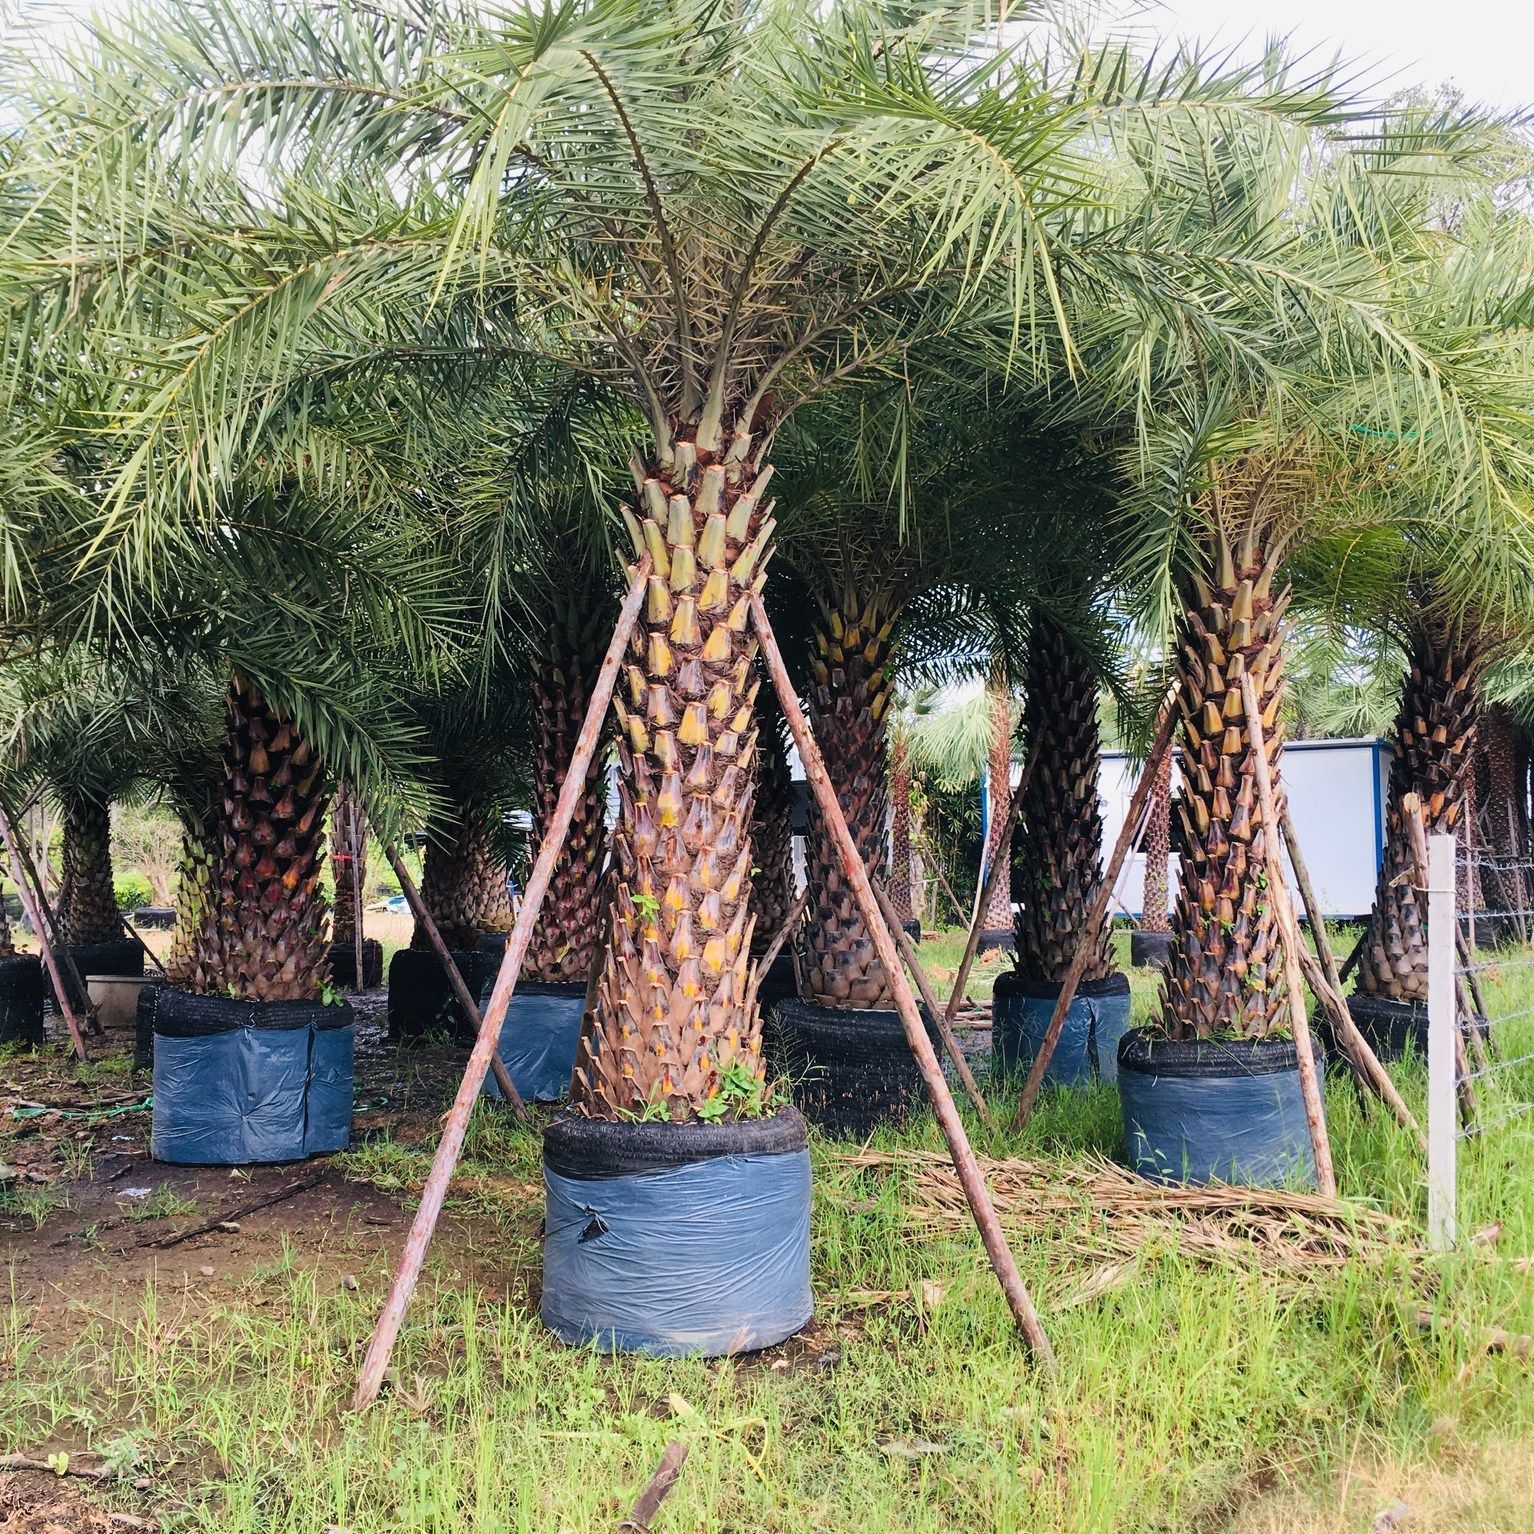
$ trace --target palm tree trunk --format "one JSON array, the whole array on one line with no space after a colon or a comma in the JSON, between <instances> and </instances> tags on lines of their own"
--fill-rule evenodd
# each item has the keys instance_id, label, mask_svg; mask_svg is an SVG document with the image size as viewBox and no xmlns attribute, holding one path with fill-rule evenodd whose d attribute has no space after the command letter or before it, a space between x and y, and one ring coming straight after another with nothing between
<instances>
[{"instance_id":1,"label":"palm tree trunk","mask_svg":"<svg viewBox=\"0 0 1534 1534\"><path fill-rule=\"evenodd\" d=\"M903 733L894 740L890 760L891 833L891 862L889 891L893 908L902 922L915 922L918 918L913 893L913 869L911 779L908 746Z\"/></svg>"},{"instance_id":2,"label":"palm tree trunk","mask_svg":"<svg viewBox=\"0 0 1534 1534\"><path fill-rule=\"evenodd\" d=\"M792 817L795 797L787 751L786 723L769 687L758 695L758 737L756 786L751 837L756 859L755 872L752 879L753 953L760 955L782 927L793 901Z\"/></svg>"},{"instance_id":3,"label":"palm tree trunk","mask_svg":"<svg viewBox=\"0 0 1534 1534\"><path fill-rule=\"evenodd\" d=\"M1427 834L1455 832L1462 824L1482 696L1482 679L1489 647L1429 613L1414 622L1408 649L1409 663L1392 735L1393 750L1385 820L1385 846L1375 899L1359 958L1357 989L1363 993L1402 1003L1427 1003L1427 912L1414 887L1412 853L1402 801L1409 792L1419 795Z\"/></svg>"},{"instance_id":4,"label":"palm tree trunk","mask_svg":"<svg viewBox=\"0 0 1534 1534\"><path fill-rule=\"evenodd\" d=\"M1478 801L1481 807L1482 844L1491 856L1483 872L1483 894L1489 910L1520 913L1497 924L1500 936L1526 932L1529 920L1522 913L1530 905L1527 872L1521 865L1527 858L1527 811L1521 800L1517 726L1507 705L1493 704L1484 708L1478 728Z\"/></svg>"},{"instance_id":5,"label":"palm tree trunk","mask_svg":"<svg viewBox=\"0 0 1534 1534\"><path fill-rule=\"evenodd\" d=\"M1277 565L1259 533L1250 533L1235 550L1222 538L1214 550L1212 583L1198 582L1186 604L1178 652L1181 792L1177 805L1184 839L1164 1002L1164 1026L1171 1037L1263 1038L1288 1020L1279 928L1266 888L1267 836L1281 833L1263 824L1252 743L1245 721L1241 677L1250 673L1257 691L1276 812L1281 817L1285 801L1281 782L1284 613L1289 594L1271 595Z\"/></svg>"},{"instance_id":6,"label":"palm tree trunk","mask_svg":"<svg viewBox=\"0 0 1534 1534\"><path fill-rule=\"evenodd\" d=\"M1142 894L1142 910L1139 924L1141 931L1161 933L1172 930L1167 909L1170 838L1172 752L1163 753L1151 791L1142 843L1144 858L1144 874Z\"/></svg>"},{"instance_id":7,"label":"palm tree trunk","mask_svg":"<svg viewBox=\"0 0 1534 1534\"><path fill-rule=\"evenodd\" d=\"M1028 653L1024 726L1031 767L1020 815L1020 858L1026 882L1015 924L1016 962L1018 973L1032 981L1062 983L1069 971L1102 883L1102 827L1099 803L1100 744L1097 683L1093 671L1061 629L1041 613L1033 624ZM1093 983L1113 973L1109 928L1105 922L1080 980Z\"/></svg>"},{"instance_id":8,"label":"palm tree trunk","mask_svg":"<svg viewBox=\"0 0 1534 1534\"><path fill-rule=\"evenodd\" d=\"M594 584L560 602L544 634L539 667L533 678L533 827L535 842L540 844L553 813L600 668L609 620L602 592ZM605 749L594 754L579 801L534 928L523 972L525 978L548 984L584 984L597 953L603 864L606 852Z\"/></svg>"},{"instance_id":9,"label":"palm tree trunk","mask_svg":"<svg viewBox=\"0 0 1534 1534\"><path fill-rule=\"evenodd\" d=\"M226 733L219 842L214 855L210 895L204 906L187 965L189 990L258 1002L319 1000L329 976L327 903L320 880L324 854L324 819L328 796L320 763L294 725L266 702L256 687L236 675L226 696Z\"/></svg>"},{"instance_id":10,"label":"palm tree trunk","mask_svg":"<svg viewBox=\"0 0 1534 1534\"><path fill-rule=\"evenodd\" d=\"M981 922L981 930L987 932L1007 932L1013 925L1011 878L1011 845L1002 846L1000 839L1011 807L1011 703L1004 656L997 655L986 687L991 709L991 731L988 764L989 841L985 867L997 866L997 872Z\"/></svg>"},{"instance_id":11,"label":"palm tree trunk","mask_svg":"<svg viewBox=\"0 0 1534 1534\"><path fill-rule=\"evenodd\" d=\"M859 593L848 589L834 599L822 599L808 693L809 718L851 833L866 867L877 876L884 868L888 817L888 752L886 734L893 691L888 668L899 602L888 592ZM810 892L805 948L805 985L808 998L827 1006L859 1010L892 1008L893 995L852 892L842 877L835 848L816 805L810 801L806 845L807 876Z\"/></svg>"},{"instance_id":12,"label":"palm tree trunk","mask_svg":"<svg viewBox=\"0 0 1534 1534\"><path fill-rule=\"evenodd\" d=\"M212 901L216 864L216 851L222 840L217 818L211 811L200 816L185 808L181 811L182 831L182 851L175 896L177 919L169 950L164 962L167 985L191 991L200 989L196 981L198 942Z\"/></svg>"},{"instance_id":13,"label":"palm tree trunk","mask_svg":"<svg viewBox=\"0 0 1534 1534\"><path fill-rule=\"evenodd\" d=\"M505 866L494 847L491 829L462 808L455 823L428 828L421 886L421 899L450 951L474 951L482 935L507 932L513 922ZM416 923L410 947L417 951L435 951L423 927Z\"/></svg>"},{"instance_id":14,"label":"palm tree trunk","mask_svg":"<svg viewBox=\"0 0 1534 1534\"><path fill-rule=\"evenodd\" d=\"M69 946L109 943L122 939L124 930L116 904L110 844L110 818L108 805L87 792L65 787L57 791L63 813L61 875L57 911L62 941Z\"/></svg>"},{"instance_id":15,"label":"palm tree trunk","mask_svg":"<svg viewBox=\"0 0 1534 1534\"><path fill-rule=\"evenodd\" d=\"M723 433L729 448L699 455L690 442L678 442L673 456L638 467L639 517L624 511L635 543L654 560L646 604L614 702L620 725L619 815L613 838L616 890L594 1012L583 1029L571 1097L578 1111L611 1121L622 1112L661 1112L685 1122L718 1095L724 1075L762 1080L759 1015L745 1006L750 962L753 804L758 739L754 716L756 640L749 621L749 593L762 587L773 525L758 497L767 475L752 455L749 429Z\"/></svg>"},{"instance_id":16,"label":"palm tree trunk","mask_svg":"<svg viewBox=\"0 0 1534 1534\"><path fill-rule=\"evenodd\" d=\"M16 953L14 942L4 901L4 879L0 876L0 958L14 957Z\"/></svg>"}]
</instances>

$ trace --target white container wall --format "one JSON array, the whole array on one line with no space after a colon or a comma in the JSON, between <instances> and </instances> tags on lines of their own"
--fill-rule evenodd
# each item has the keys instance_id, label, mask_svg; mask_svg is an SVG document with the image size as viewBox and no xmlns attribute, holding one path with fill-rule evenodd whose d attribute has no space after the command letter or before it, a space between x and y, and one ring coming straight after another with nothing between
<instances>
[{"instance_id":1,"label":"white container wall","mask_svg":"<svg viewBox=\"0 0 1534 1534\"><path fill-rule=\"evenodd\" d=\"M1375 739L1291 741L1284 749L1281 778L1287 792L1296 830L1318 897L1328 918L1346 919L1364 916L1372 906L1383 841L1385 792L1389 761L1388 743ZM1134 771L1122 752L1105 752L1100 782L1104 816L1105 859L1119 833L1135 783ZM1145 860L1138 853L1128 860L1116 887L1112 915L1140 914ZM1169 873L1172 890L1176 888L1177 858L1173 856Z\"/></svg>"}]
</instances>

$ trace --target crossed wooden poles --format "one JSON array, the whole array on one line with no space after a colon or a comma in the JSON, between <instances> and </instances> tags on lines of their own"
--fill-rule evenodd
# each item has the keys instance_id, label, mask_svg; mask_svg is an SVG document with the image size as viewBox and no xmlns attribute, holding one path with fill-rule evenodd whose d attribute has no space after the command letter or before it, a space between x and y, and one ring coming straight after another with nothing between
<instances>
[{"instance_id":1,"label":"crossed wooden poles","mask_svg":"<svg viewBox=\"0 0 1534 1534\"><path fill-rule=\"evenodd\" d=\"M651 561L646 554L631 569L630 584L600 670L551 821L545 833L459 1088L448 1114L419 1205L365 1357L351 1406L359 1411L376 1399L447 1193L485 1073L497 1056L497 1043L554 865L566 838L589 765L595 753L623 655L643 602ZM930 1095L989 1259L1018 1326L1041 1363L1053 1365L1053 1352L1012 1256L925 1027L886 920L798 701L760 598L752 597L752 617L762 650L814 793L833 838L842 867L891 983L906 1037Z\"/></svg>"},{"instance_id":2,"label":"crossed wooden poles","mask_svg":"<svg viewBox=\"0 0 1534 1534\"><path fill-rule=\"evenodd\" d=\"M1041 1365L1053 1367L1054 1353L1008 1246L905 970L909 963L929 1013L984 1124L992 1126L991 1114L953 1036L952 1027L978 945L982 914L1011 839L1032 765L1025 765L983 883L954 988L946 1006L940 1006L886 893L875 886L851 835L816 741L800 706L761 598L753 594L750 611L762 654L840 863L892 989L908 1045L920 1071L989 1261L1018 1328ZM479 1015L394 848L387 853L478 1031L386 1301L371 1340L351 1405L362 1410L376 1398L445 1199L486 1069L495 1070L503 1092L520 1115L526 1112L500 1065L497 1043L556 859L563 847L645 592L649 555L631 567L630 583L556 804L485 1010ZM1321 1099L1321 1085L1305 1013L1304 980L1309 980L1361 1084L1378 1094L1420 1140L1422 1132L1348 1013L1337 968L1286 806L1279 814L1267 768L1261 718L1251 680L1244 678L1243 697L1265 825L1278 832L1265 837L1269 884L1279 926L1302 1090L1321 1192L1334 1195L1336 1185ZM1021 1128L1031 1112L1125 860L1140 838L1157 767L1171 745L1177 717L1176 698L1169 696L1088 920L1021 1096L1012 1127ZM1320 955L1313 958L1300 935L1280 855L1279 833L1287 844ZM802 895L768 950L773 958L804 908Z\"/></svg>"}]
</instances>

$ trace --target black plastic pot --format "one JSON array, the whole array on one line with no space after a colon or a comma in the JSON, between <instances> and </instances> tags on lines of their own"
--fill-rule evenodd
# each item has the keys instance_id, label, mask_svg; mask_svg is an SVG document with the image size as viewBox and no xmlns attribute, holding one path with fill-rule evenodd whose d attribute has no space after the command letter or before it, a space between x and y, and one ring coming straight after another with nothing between
<instances>
[{"instance_id":1,"label":"black plastic pot","mask_svg":"<svg viewBox=\"0 0 1534 1534\"><path fill-rule=\"evenodd\" d=\"M142 928L168 930L176 925L177 913L174 907L145 906L136 909L130 914L135 925Z\"/></svg>"},{"instance_id":2,"label":"black plastic pot","mask_svg":"<svg viewBox=\"0 0 1534 1534\"><path fill-rule=\"evenodd\" d=\"M586 989L585 985L553 984L520 981L510 1000L498 1043L498 1052L524 1102L557 1102L567 1095L576 1057ZM497 1102L503 1097L492 1073L487 1071L482 1089L486 1096ZM482 1011L488 1002L493 978L479 999Z\"/></svg>"},{"instance_id":3,"label":"black plastic pot","mask_svg":"<svg viewBox=\"0 0 1534 1534\"><path fill-rule=\"evenodd\" d=\"M792 957L785 952L780 952L767 972L762 978L758 991L758 1005L764 1017L784 999L797 994L797 983Z\"/></svg>"},{"instance_id":4,"label":"black plastic pot","mask_svg":"<svg viewBox=\"0 0 1534 1534\"><path fill-rule=\"evenodd\" d=\"M353 1095L354 1037L351 1006L303 1002L241 1002L157 986L140 993L141 1017L146 1006L153 1044L152 1155L160 1161L200 1165L246 1165L291 1161L348 1147Z\"/></svg>"},{"instance_id":5,"label":"black plastic pot","mask_svg":"<svg viewBox=\"0 0 1534 1534\"><path fill-rule=\"evenodd\" d=\"M986 929L981 932L977 944L976 953L1000 950L1012 950L1015 945L1014 929L1010 927L995 929Z\"/></svg>"},{"instance_id":6,"label":"black plastic pot","mask_svg":"<svg viewBox=\"0 0 1534 1534\"><path fill-rule=\"evenodd\" d=\"M0 1044L38 1045L44 1043L43 1007L46 990L42 962L37 955L17 954L0 958Z\"/></svg>"},{"instance_id":7,"label":"black plastic pot","mask_svg":"<svg viewBox=\"0 0 1534 1534\"><path fill-rule=\"evenodd\" d=\"M338 987L349 989L358 989L355 945L351 942L334 942L330 948L330 967L332 983ZM381 943L372 939L363 939L363 971L362 988L369 989L381 985L383 976L383 952Z\"/></svg>"},{"instance_id":8,"label":"black plastic pot","mask_svg":"<svg viewBox=\"0 0 1534 1534\"><path fill-rule=\"evenodd\" d=\"M1065 1017L1061 1032L1043 1077L1047 1085L1083 1086L1095 1079L1112 1080L1116 1074L1117 1048L1130 1020L1130 989L1127 977L1116 973L1100 981L1080 983ZM1059 983L1032 980L1011 970L998 975L993 992L993 1069L1001 1074L1024 1074L1031 1068L1061 992Z\"/></svg>"},{"instance_id":9,"label":"black plastic pot","mask_svg":"<svg viewBox=\"0 0 1534 1534\"><path fill-rule=\"evenodd\" d=\"M63 946L57 954L65 985L71 990L70 998L78 1010L85 1010L89 997L76 994L63 954L70 954L81 978L86 981L93 975L138 976L144 973L144 950L135 938L126 938L110 942ZM51 979L48 985L48 994L52 995Z\"/></svg>"},{"instance_id":10,"label":"black plastic pot","mask_svg":"<svg viewBox=\"0 0 1534 1534\"><path fill-rule=\"evenodd\" d=\"M901 925L902 929L914 942L919 943L923 936L922 927L919 918L903 919Z\"/></svg>"},{"instance_id":11,"label":"black plastic pot","mask_svg":"<svg viewBox=\"0 0 1534 1534\"><path fill-rule=\"evenodd\" d=\"M791 1108L770 1117L731 1125L608 1123L568 1115L557 1118L545 1133L543 1155L546 1207L541 1315L546 1325L565 1343L670 1357L731 1355L777 1345L807 1324L814 1314L809 1271L810 1168L804 1120Z\"/></svg>"},{"instance_id":12,"label":"black plastic pot","mask_svg":"<svg viewBox=\"0 0 1534 1534\"><path fill-rule=\"evenodd\" d=\"M486 973L492 978L504 955L510 933L500 932L482 934L479 938L476 947L478 953L485 957L487 966Z\"/></svg>"},{"instance_id":13,"label":"black plastic pot","mask_svg":"<svg viewBox=\"0 0 1534 1534\"><path fill-rule=\"evenodd\" d=\"M1349 1010L1355 1024L1380 1061L1394 1061L1409 1053L1414 1053L1425 1059L1428 1047L1428 1013L1426 1004L1396 1001L1356 990L1348 999ZM1487 1027L1485 1017L1478 1017L1473 1020L1484 1038ZM1319 1028L1332 1049L1329 1024Z\"/></svg>"},{"instance_id":14,"label":"black plastic pot","mask_svg":"<svg viewBox=\"0 0 1534 1534\"><path fill-rule=\"evenodd\" d=\"M1170 1040L1148 1029L1133 1029L1121 1040L1118 1058L1118 1085L1123 1111L1128 1163L1134 1171L1154 1181L1198 1185L1214 1182L1273 1187L1314 1188L1316 1173L1294 1046L1290 1040Z\"/></svg>"},{"instance_id":15,"label":"black plastic pot","mask_svg":"<svg viewBox=\"0 0 1534 1534\"><path fill-rule=\"evenodd\" d=\"M925 1086L896 1011L828 1008L793 996L780 1001L764 1027L764 1046L770 1073L788 1081L795 1104L807 1119L830 1134L845 1138L865 1138L880 1126L898 1123L926 1104ZM926 1024L935 1049L942 1049L930 1018Z\"/></svg>"},{"instance_id":16,"label":"black plastic pot","mask_svg":"<svg viewBox=\"0 0 1534 1534\"><path fill-rule=\"evenodd\" d=\"M458 1042L472 1044L475 1031L451 987L436 952L431 950L402 949L395 953L389 967L388 994L388 1037L396 1042L432 1036L446 1036ZM471 995L479 995L486 958L476 951L454 951L453 960Z\"/></svg>"},{"instance_id":17,"label":"black plastic pot","mask_svg":"<svg viewBox=\"0 0 1534 1534\"><path fill-rule=\"evenodd\" d=\"M1173 936L1172 932L1146 931L1138 928L1132 930L1130 936L1130 952L1131 962L1134 967L1164 970L1168 965L1173 946Z\"/></svg>"}]
</instances>

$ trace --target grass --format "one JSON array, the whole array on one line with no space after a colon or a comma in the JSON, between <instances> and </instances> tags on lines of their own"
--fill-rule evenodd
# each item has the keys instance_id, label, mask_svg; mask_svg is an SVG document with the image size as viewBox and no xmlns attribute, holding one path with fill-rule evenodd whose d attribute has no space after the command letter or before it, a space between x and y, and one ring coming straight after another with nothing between
<instances>
[{"instance_id":1,"label":"grass","mask_svg":"<svg viewBox=\"0 0 1534 1534\"><path fill-rule=\"evenodd\" d=\"M1134 1258L1132 1278L1085 1304L1068 1304L1092 1268L1073 1253L1074 1224L1014 1245L1062 1363L1053 1381L1030 1369L973 1235L918 1236L903 1210L901 1183L849 1169L817 1142L813 1263L818 1312L815 1359L668 1362L610 1358L553 1344L527 1303L539 1266L537 1139L489 1110L476 1115L450 1210L474 1234L475 1250L439 1243L402 1334L391 1390L360 1418L345 1409L387 1275L379 1261L351 1292L336 1267L290 1246L207 1309L153 1286L118 1320L87 1310L67 1343L44 1336L14 1300L0 1326L0 1448L85 1450L127 1444L174 1494L161 1526L233 1534L437 1534L612 1530L673 1437L692 1453L655 1530L822 1534L1118 1534L1334 1534L1363 1529L1397 1495L1436 1514L1411 1527L1464 1534L1534 1528L1534 1384L1528 1363L1481 1348L1484 1327L1534 1333L1534 1285L1512 1260L1534 1252L1534 1120L1517 1121L1465 1147L1460 1200L1467 1231L1501 1223L1500 1239L1437 1259L1404 1251L1295 1284L1239 1262L1210 1271L1165 1241ZM1423 1168L1416 1148L1341 1081L1327 1098L1339 1177L1348 1194L1420 1223ZM1117 1097L1100 1089L1046 1096L1024 1136L980 1147L1044 1159L1118 1152ZM348 1171L410 1204L431 1148L378 1141L343 1158ZM1527 971L1488 978L1501 1012L1534 1000ZM889 1143L940 1145L929 1119ZM1420 1106L1421 1070L1406 1066L1403 1090ZM1155 989L1137 977L1134 1008L1146 1016Z\"/></svg>"}]
</instances>

